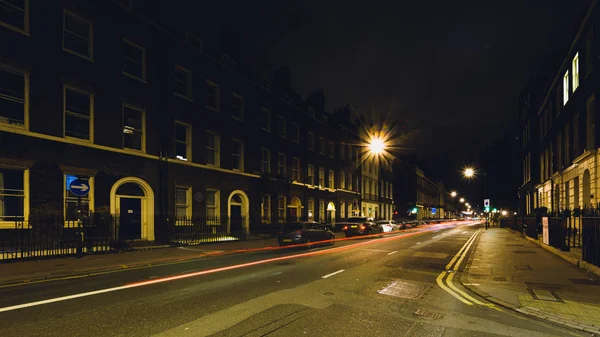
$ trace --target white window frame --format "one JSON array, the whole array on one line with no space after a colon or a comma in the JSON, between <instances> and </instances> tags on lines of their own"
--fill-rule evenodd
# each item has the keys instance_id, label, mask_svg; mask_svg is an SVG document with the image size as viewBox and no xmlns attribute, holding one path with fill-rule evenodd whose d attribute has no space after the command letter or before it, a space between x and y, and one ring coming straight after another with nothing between
<instances>
[{"instance_id":1,"label":"white window frame","mask_svg":"<svg viewBox=\"0 0 600 337\"><path fill-rule=\"evenodd\" d=\"M204 93L205 97L205 107L210 110L217 112L220 112L220 104L221 106L220 98L220 88L219 84L216 83L207 79L206 81L206 85L213 88L215 91L215 95L214 100L215 98L216 107L214 106L210 106L206 104L206 96L208 96L207 92Z\"/></svg>"},{"instance_id":2,"label":"white window frame","mask_svg":"<svg viewBox=\"0 0 600 337\"><path fill-rule=\"evenodd\" d=\"M238 106L232 103L232 118L241 122L244 122L245 118L245 102L244 97L236 93L231 94L234 98L234 103L236 103L235 101L239 102L242 105L238 107ZM237 111L241 113L241 116L237 116L233 114L236 112L236 107L238 108Z\"/></svg>"},{"instance_id":3,"label":"white window frame","mask_svg":"<svg viewBox=\"0 0 600 337\"><path fill-rule=\"evenodd\" d=\"M190 124L175 120L174 127L175 131L178 126L182 126L186 128L186 139L185 143L186 149L186 158L181 158L177 155L176 146L174 151L175 159L185 161L192 162L192 127ZM183 143L175 138L176 133L174 130L174 146L178 143Z\"/></svg>"},{"instance_id":4,"label":"white window frame","mask_svg":"<svg viewBox=\"0 0 600 337\"><path fill-rule=\"evenodd\" d=\"M580 65L579 67L580 62L579 53L577 52L574 57L572 63L572 91L575 92L579 86L580 74Z\"/></svg>"},{"instance_id":5,"label":"white window frame","mask_svg":"<svg viewBox=\"0 0 600 337\"><path fill-rule=\"evenodd\" d=\"M300 172L300 159L297 157L292 157L292 180L299 181L297 182L301 181Z\"/></svg>"},{"instance_id":6,"label":"white window frame","mask_svg":"<svg viewBox=\"0 0 600 337\"><path fill-rule=\"evenodd\" d=\"M93 62L94 60L94 44L93 23L89 20L85 19L82 17L67 9L63 9L63 20L62 43L62 47L63 51L67 52L72 54L83 58ZM88 55L83 55L77 52L72 50L65 47L65 43L66 23L66 16L68 15L72 17L89 25L89 30L88 34L89 42L88 51ZM72 35L73 33L68 32Z\"/></svg>"},{"instance_id":7,"label":"white window frame","mask_svg":"<svg viewBox=\"0 0 600 337\"><path fill-rule=\"evenodd\" d=\"M180 185L175 186L176 191L175 196L176 196L175 201L175 207L176 225L192 225L190 219L192 216L192 189L190 186ZM185 204L178 203L177 196L177 190L185 190L186 199ZM177 210L179 208L185 208L185 217L187 221L180 221Z\"/></svg>"},{"instance_id":8,"label":"white window frame","mask_svg":"<svg viewBox=\"0 0 600 337\"><path fill-rule=\"evenodd\" d=\"M174 82L178 81L176 76L175 75L176 72L179 71L186 74L187 76L185 86L185 94L184 94L177 92L175 86L174 87L174 95L189 101L192 101L192 93L193 95L192 86L192 71L178 64L175 64L174 70L173 75L174 73Z\"/></svg>"},{"instance_id":9,"label":"white window frame","mask_svg":"<svg viewBox=\"0 0 600 337\"><path fill-rule=\"evenodd\" d=\"M94 143L94 94L88 91L84 90L65 84L63 87L63 137L82 142ZM90 104L89 109L89 139L83 139L75 137L68 136L66 128L67 110L67 90L74 92L79 94L88 95Z\"/></svg>"},{"instance_id":10,"label":"white window frame","mask_svg":"<svg viewBox=\"0 0 600 337\"><path fill-rule=\"evenodd\" d=\"M270 161L271 157L271 153L269 149L262 147L261 150L261 173L271 173L271 163ZM265 155L266 153L266 157L265 159Z\"/></svg>"},{"instance_id":11,"label":"white window frame","mask_svg":"<svg viewBox=\"0 0 600 337\"><path fill-rule=\"evenodd\" d=\"M295 131L292 136L293 136L293 142L300 144L300 127L298 123L293 122L293 128Z\"/></svg>"},{"instance_id":12,"label":"white window frame","mask_svg":"<svg viewBox=\"0 0 600 337\"><path fill-rule=\"evenodd\" d=\"M319 169L318 184L319 188L324 188L325 178L325 171L324 167L319 167Z\"/></svg>"},{"instance_id":13,"label":"white window frame","mask_svg":"<svg viewBox=\"0 0 600 337\"><path fill-rule=\"evenodd\" d=\"M344 200L340 200L339 202L340 214L340 219L345 220L346 218L346 207L345 209L346 204Z\"/></svg>"},{"instance_id":14,"label":"white window frame","mask_svg":"<svg viewBox=\"0 0 600 337\"><path fill-rule=\"evenodd\" d=\"M286 170L286 156L284 153L278 152L277 163L277 168L278 166L277 173L278 175L282 175L285 176L287 171Z\"/></svg>"},{"instance_id":15,"label":"white window frame","mask_svg":"<svg viewBox=\"0 0 600 337\"><path fill-rule=\"evenodd\" d=\"M346 172L342 171L340 171L339 174L339 183L340 189L346 189Z\"/></svg>"},{"instance_id":16,"label":"white window frame","mask_svg":"<svg viewBox=\"0 0 600 337\"><path fill-rule=\"evenodd\" d=\"M335 171L333 170L329 170L328 173L328 187L331 189L335 189Z\"/></svg>"},{"instance_id":17,"label":"white window frame","mask_svg":"<svg viewBox=\"0 0 600 337\"><path fill-rule=\"evenodd\" d=\"M281 223L285 222L287 218L287 206L286 197L284 196L278 196L278 222ZM280 215L282 215L283 213L283 216ZM283 203L282 201L283 199ZM282 207L283 205L283 209Z\"/></svg>"},{"instance_id":18,"label":"white window frame","mask_svg":"<svg viewBox=\"0 0 600 337\"><path fill-rule=\"evenodd\" d=\"M207 196L210 191L210 193L214 192L215 194L215 205L209 205L208 202L205 202L205 216L207 225L212 224L219 225L221 221L220 220L221 215L220 210L220 191L219 189L207 188L206 190ZM214 209L214 213L215 215L209 217L208 213L208 209Z\"/></svg>"},{"instance_id":19,"label":"white window frame","mask_svg":"<svg viewBox=\"0 0 600 337\"><path fill-rule=\"evenodd\" d=\"M23 103L23 125L15 124L10 124L7 122L3 122L4 120L8 121L8 118L0 116L0 129L12 129L16 128L20 129L29 130L29 97L30 87L29 76L29 72L0 63L0 71L3 71L15 74L16 75L22 75L24 80L24 84L23 101L19 98L11 96L0 96L1 97L6 100L20 102L18 103Z\"/></svg>"},{"instance_id":20,"label":"white window frame","mask_svg":"<svg viewBox=\"0 0 600 337\"><path fill-rule=\"evenodd\" d=\"M324 223L326 219L325 218L325 200L321 199L319 201L319 221L320 223Z\"/></svg>"},{"instance_id":21,"label":"white window frame","mask_svg":"<svg viewBox=\"0 0 600 337\"><path fill-rule=\"evenodd\" d=\"M278 116L277 131L278 136L279 136L283 138L287 138L287 120L282 116ZM280 127L283 126L283 128Z\"/></svg>"},{"instance_id":22,"label":"white window frame","mask_svg":"<svg viewBox=\"0 0 600 337\"><path fill-rule=\"evenodd\" d=\"M261 223L270 223L271 219L271 199L270 195L266 194L262 194L261 197ZM265 201L266 198L266 203Z\"/></svg>"},{"instance_id":23,"label":"white window frame","mask_svg":"<svg viewBox=\"0 0 600 337\"><path fill-rule=\"evenodd\" d=\"M146 153L146 113L145 109L138 106L133 105L125 103L122 103L122 115L121 119L123 124L122 128L123 132L122 139L122 148L126 150L131 151L137 152ZM126 148L125 145L124 138L125 123L124 116L124 112L125 108L127 108L141 112L142 123L142 127L141 134L142 132L141 146L141 150Z\"/></svg>"},{"instance_id":24,"label":"white window frame","mask_svg":"<svg viewBox=\"0 0 600 337\"><path fill-rule=\"evenodd\" d=\"M314 186L315 182L315 174L314 165L312 164L308 164L307 173L307 183L312 186Z\"/></svg>"},{"instance_id":25,"label":"white window frame","mask_svg":"<svg viewBox=\"0 0 600 337\"><path fill-rule=\"evenodd\" d=\"M209 148L212 150L215 152L214 164L209 163L208 160L208 151L205 159L206 161L206 165L216 167L220 167L220 134L212 131L206 130L205 139L205 149L207 150L209 149L208 144L206 144L206 139L208 135L212 135L214 137L215 143L215 148Z\"/></svg>"},{"instance_id":26,"label":"white window frame","mask_svg":"<svg viewBox=\"0 0 600 337\"><path fill-rule=\"evenodd\" d=\"M308 147L309 150L314 152L315 150L315 137L314 133L313 133L309 131L308 134L308 140L307 138L308 145L307 143Z\"/></svg>"},{"instance_id":27,"label":"white window frame","mask_svg":"<svg viewBox=\"0 0 600 337\"><path fill-rule=\"evenodd\" d=\"M30 198L30 170L16 167L0 167L0 168L4 169L22 171L23 173L23 220L24 218L23 227L25 228L29 228L29 222L28 222L30 210L29 204ZM0 220L0 228L10 228L15 229L15 221L10 221Z\"/></svg>"},{"instance_id":28,"label":"white window frame","mask_svg":"<svg viewBox=\"0 0 600 337\"><path fill-rule=\"evenodd\" d=\"M566 105L569 100L570 91L569 87L570 85L569 74L569 70L567 70L564 75L563 78L563 106Z\"/></svg>"},{"instance_id":29,"label":"white window frame","mask_svg":"<svg viewBox=\"0 0 600 337\"><path fill-rule=\"evenodd\" d=\"M122 74L133 79L146 83L146 49L137 44L134 43L128 39L124 38L123 37L122 41L124 44L128 44L133 47L140 50L142 59L140 64L141 70L141 77L129 73L123 69L122 70ZM122 56L125 58L125 55ZM135 61L137 60L132 60Z\"/></svg>"},{"instance_id":30,"label":"white window frame","mask_svg":"<svg viewBox=\"0 0 600 337\"><path fill-rule=\"evenodd\" d=\"M315 205L315 201L313 198L309 198L307 201L308 210L307 213L307 218L309 221L313 221L315 216L314 211Z\"/></svg>"},{"instance_id":31,"label":"white window frame","mask_svg":"<svg viewBox=\"0 0 600 337\"><path fill-rule=\"evenodd\" d=\"M244 143L243 141L239 139L233 138L232 140L232 170L237 171L243 172L244 170ZM234 143L238 143L240 146L241 153L238 154L234 153L233 148ZM239 159L240 167L235 167L233 166L234 160L233 160L235 157L239 157Z\"/></svg>"},{"instance_id":32,"label":"white window frame","mask_svg":"<svg viewBox=\"0 0 600 337\"><path fill-rule=\"evenodd\" d=\"M2 21L0 21L0 26L27 36L30 36L29 27L29 13L30 15L29 6L29 0L24 0L24 5L23 9L17 8L18 10L23 12L23 28L17 27ZM0 0L0 7L4 6L11 7L15 7L11 5Z\"/></svg>"},{"instance_id":33,"label":"white window frame","mask_svg":"<svg viewBox=\"0 0 600 337\"><path fill-rule=\"evenodd\" d=\"M263 125L262 124L262 117L261 120L261 129L268 132L271 132L272 128L272 121L271 116L272 118L271 112L269 109L262 107L261 110L261 114L265 115L264 114L266 113L268 117L268 124L266 127Z\"/></svg>"}]
</instances>

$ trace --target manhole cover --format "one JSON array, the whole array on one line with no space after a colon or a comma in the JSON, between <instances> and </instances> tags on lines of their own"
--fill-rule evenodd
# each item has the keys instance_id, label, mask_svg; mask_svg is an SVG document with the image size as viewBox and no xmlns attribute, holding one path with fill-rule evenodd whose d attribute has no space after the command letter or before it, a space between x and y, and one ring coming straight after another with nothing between
<instances>
[{"instance_id":1,"label":"manhole cover","mask_svg":"<svg viewBox=\"0 0 600 337\"><path fill-rule=\"evenodd\" d=\"M513 253L524 254L533 254L537 252L535 251L513 251Z\"/></svg>"},{"instance_id":2,"label":"manhole cover","mask_svg":"<svg viewBox=\"0 0 600 337\"><path fill-rule=\"evenodd\" d=\"M586 285L600 285L600 280L588 279L570 279L571 282L575 284Z\"/></svg>"},{"instance_id":3,"label":"manhole cover","mask_svg":"<svg viewBox=\"0 0 600 337\"><path fill-rule=\"evenodd\" d=\"M507 280L507 278L505 277L494 277L494 279L493 277L494 281L506 282Z\"/></svg>"},{"instance_id":4,"label":"manhole cover","mask_svg":"<svg viewBox=\"0 0 600 337\"><path fill-rule=\"evenodd\" d=\"M437 319L443 318L443 315L440 313L433 312L422 309L417 309L414 313L414 315L427 317Z\"/></svg>"},{"instance_id":5,"label":"manhole cover","mask_svg":"<svg viewBox=\"0 0 600 337\"><path fill-rule=\"evenodd\" d=\"M414 299L420 299L431 286L411 283L400 281L395 281L390 284L386 287L378 291L379 294L382 294L401 298Z\"/></svg>"},{"instance_id":6,"label":"manhole cover","mask_svg":"<svg viewBox=\"0 0 600 337\"><path fill-rule=\"evenodd\" d=\"M517 270L531 271L534 269L531 266L527 265L516 265L513 267Z\"/></svg>"},{"instance_id":7,"label":"manhole cover","mask_svg":"<svg viewBox=\"0 0 600 337\"><path fill-rule=\"evenodd\" d=\"M562 301L554 291L541 289L531 289L530 291L534 299L539 300L557 302L562 302Z\"/></svg>"}]
</instances>

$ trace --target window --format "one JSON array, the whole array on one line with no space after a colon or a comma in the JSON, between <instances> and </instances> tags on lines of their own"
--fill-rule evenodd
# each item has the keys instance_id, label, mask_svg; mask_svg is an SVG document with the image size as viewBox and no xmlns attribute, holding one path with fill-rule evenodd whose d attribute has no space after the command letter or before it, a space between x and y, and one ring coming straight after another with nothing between
<instances>
[{"instance_id":1,"label":"window","mask_svg":"<svg viewBox=\"0 0 600 337\"><path fill-rule=\"evenodd\" d=\"M208 109L214 110L218 112L220 109L220 90L219 85L208 80L206 82L205 105Z\"/></svg>"},{"instance_id":2,"label":"window","mask_svg":"<svg viewBox=\"0 0 600 337\"><path fill-rule=\"evenodd\" d=\"M191 161L191 146L192 142L191 139L191 127L187 124L180 122L175 122L175 133L174 131L175 139L175 158L181 160L187 161Z\"/></svg>"},{"instance_id":3,"label":"window","mask_svg":"<svg viewBox=\"0 0 600 337\"><path fill-rule=\"evenodd\" d=\"M353 179L352 174L350 171L348 174L348 190L353 190Z\"/></svg>"},{"instance_id":4,"label":"window","mask_svg":"<svg viewBox=\"0 0 600 337\"><path fill-rule=\"evenodd\" d=\"M64 100L63 104L64 108L64 136L91 141L93 114L93 97L90 93L64 86Z\"/></svg>"},{"instance_id":5,"label":"window","mask_svg":"<svg viewBox=\"0 0 600 337\"><path fill-rule=\"evenodd\" d=\"M572 66L572 74L573 72L572 81L572 89L574 93L577 88L578 88L579 84L579 57L579 53L576 53L574 59L573 57Z\"/></svg>"},{"instance_id":6,"label":"window","mask_svg":"<svg viewBox=\"0 0 600 337\"><path fill-rule=\"evenodd\" d=\"M202 40L201 40L190 32L186 32L186 42L193 48L200 52L202 52L203 48L203 45Z\"/></svg>"},{"instance_id":7,"label":"window","mask_svg":"<svg viewBox=\"0 0 600 337\"><path fill-rule=\"evenodd\" d=\"M176 197L175 203L176 215L177 221L183 223L190 218L192 213L191 206L191 188L187 187L176 187Z\"/></svg>"},{"instance_id":8,"label":"window","mask_svg":"<svg viewBox=\"0 0 600 337\"><path fill-rule=\"evenodd\" d=\"M278 153L278 158L277 163L278 167L277 174L283 176L286 174L286 162L285 164L286 158L285 154L281 153Z\"/></svg>"},{"instance_id":9,"label":"window","mask_svg":"<svg viewBox=\"0 0 600 337\"><path fill-rule=\"evenodd\" d=\"M310 221L314 221L314 210L315 206L314 199L308 199L308 203L307 201L308 207L308 220Z\"/></svg>"},{"instance_id":10,"label":"window","mask_svg":"<svg viewBox=\"0 0 600 337\"><path fill-rule=\"evenodd\" d=\"M66 10L64 11L63 30L63 50L91 60L93 59L93 25L88 21Z\"/></svg>"},{"instance_id":11,"label":"window","mask_svg":"<svg viewBox=\"0 0 600 337\"><path fill-rule=\"evenodd\" d=\"M270 132L271 130L271 112L268 110L264 108L262 108L261 111L261 128L266 131Z\"/></svg>"},{"instance_id":12,"label":"window","mask_svg":"<svg viewBox=\"0 0 600 337\"><path fill-rule=\"evenodd\" d=\"M328 145L329 149L328 153L330 158L334 158L334 148L335 150L334 144L333 142L329 142Z\"/></svg>"},{"instance_id":13,"label":"window","mask_svg":"<svg viewBox=\"0 0 600 337\"><path fill-rule=\"evenodd\" d=\"M319 200L319 217L318 221L323 222L325 222L325 211L324 200Z\"/></svg>"},{"instance_id":14,"label":"window","mask_svg":"<svg viewBox=\"0 0 600 337\"><path fill-rule=\"evenodd\" d=\"M286 136L286 119L283 117L279 116L278 118L278 122L277 129L278 135L285 138Z\"/></svg>"},{"instance_id":15,"label":"window","mask_svg":"<svg viewBox=\"0 0 600 337\"><path fill-rule=\"evenodd\" d=\"M340 211L340 218L342 219L346 219L346 217L345 212L346 214L345 206L345 202L342 200L341 200L339 205Z\"/></svg>"},{"instance_id":16,"label":"window","mask_svg":"<svg viewBox=\"0 0 600 337\"><path fill-rule=\"evenodd\" d=\"M174 95L190 100L192 99L192 72L182 66L176 65L174 75Z\"/></svg>"},{"instance_id":17,"label":"window","mask_svg":"<svg viewBox=\"0 0 600 337\"><path fill-rule=\"evenodd\" d=\"M268 195L262 195L261 198L261 222L264 223L270 223L270 215L271 217L270 208L270 196Z\"/></svg>"},{"instance_id":18,"label":"window","mask_svg":"<svg viewBox=\"0 0 600 337\"><path fill-rule=\"evenodd\" d=\"M298 124L297 123L293 123L292 132L292 140L296 143L300 143L300 128Z\"/></svg>"},{"instance_id":19,"label":"window","mask_svg":"<svg viewBox=\"0 0 600 337\"><path fill-rule=\"evenodd\" d=\"M308 164L307 175L307 184L312 185L314 185L315 180L314 179L314 165L310 164Z\"/></svg>"},{"instance_id":20,"label":"window","mask_svg":"<svg viewBox=\"0 0 600 337\"><path fill-rule=\"evenodd\" d=\"M220 216L220 191L215 189L206 189L206 217L213 221Z\"/></svg>"},{"instance_id":21,"label":"window","mask_svg":"<svg viewBox=\"0 0 600 337\"><path fill-rule=\"evenodd\" d=\"M339 148L339 155L340 159L345 159L345 147L346 147L345 143L341 142Z\"/></svg>"},{"instance_id":22,"label":"window","mask_svg":"<svg viewBox=\"0 0 600 337\"><path fill-rule=\"evenodd\" d=\"M5 221L16 221L26 216L25 209L26 205L25 198L25 171L21 170L17 170L0 168L0 222Z\"/></svg>"},{"instance_id":23,"label":"window","mask_svg":"<svg viewBox=\"0 0 600 337\"><path fill-rule=\"evenodd\" d=\"M220 165L220 137L218 134L208 131L207 130L206 137L206 151L207 155L206 160L206 164L209 165L219 167Z\"/></svg>"},{"instance_id":24,"label":"window","mask_svg":"<svg viewBox=\"0 0 600 337\"><path fill-rule=\"evenodd\" d=\"M244 120L244 98L241 96L235 93L233 93L232 98L232 117L237 120L242 121Z\"/></svg>"},{"instance_id":25,"label":"window","mask_svg":"<svg viewBox=\"0 0 600 337\"><path fill-rule=\"evenodd\" d=\"M242 171L244 170L244 144L242 141L234 139L232 143L233 144L232 153L233 157L232 162L232 169Z\"/></svg>"},{"instance_id":26,"label":"window","mask_svg":"<svg viewBox=\"0 0 600 337\"><path fill-rule=\"evenodd\" d=\"M0 124L8 125L26 128L27 105L29 87L28 74L16 69L0 64Z\"/></svg>"},{"instance_id":27,"label":"window","mask_svg":"<svg viewBox=\"0 0 600 337\"><path fill-rule=\"evenodd\" d=\"M342 171L340 171L339 174L339 184L340 184L339 188L344 189L346 189L346 173Z\"/></svg>"},{"instance_id":28,"label":"window","mask_svg":"<svg viewBox=\"0 0 600 337\"><path fill-rule=\"evenodd\" d=\"M319 178L318 176L319 182L319 187L323 188L324 186L324 181L325 175L324 171L325 172L323 167L319 167Z\"/></svg>"},{"instance_id":29,"label":"window","mask_svg":"<svg viewBox=\"0 0 600 337\"><path fill-rule=\"evenodd\" d=\"M70 188L71 183L76 180L79 180L91 187L90 181L90 177L73 175L71 174L65 174L65 221L77 221L79 218L78 214L78 210L81 210L81 215L85 215L89 213L90 209L90 196L93 195L91 189L86 196L79 197L72 192ZM81 190L86 189L86 186L80 185L82 186L76 185L72 188L80 188ZM79 202L79 209L78 206L78 200Z\"/></svg>"},{"instance_id":30,"label":"window","mask_svg":"<svg viewBox=\"0 0 600 337\"><path fill-rule=\"evenodd\" d=\"M307 138L308 145L308 149L312 151L316 150L315 149L315 137L313 133L312 132L308 132L308 140Z\"/></svg>"},{"instance_id":31,"label":"window","mask_svg":"<svg viewBox=\"0 0 600 337\"><path fill-rule=\"evenodd\" d=\"M27 34L29 33L29 0L0 0L0 26L22 33Z\"/></svg>"},{"instance_id":32,"label":"window","mask_svg":"<svg viewBox=\"0 0 600 337\"><path fill-rule=\"evenodd\" d=\"M270 150L269 150L265 148L261 148L261 173L269 173L271 172L270 159Z\"/></svg>"},{"instance_id":33,"label":"window","mask_svg":"<svg viewBox=\"0 0 600 337\"><path fill-rule=\"evenodd\" d=\"M565 106L569 99L570 90L569 89L569 71L566 71L566 72L563 78L563 106L564 104Z\"/></svg>"},{"instance_id":34,"label":"window","mask_svg":"<svg viewBox=\"0 0 600 337\"><path fill-rule=\"evenodd\" d=\"M321 154L325 154L325 142L323 138L321 137L319 137L319 153Z\"/></svg>"},{"instance_id":35,"label":"window","mask_svg":"<svg viewBox=\"0 0 600 337\"><path fill-rule=\"evenodd\" d=\"M334 170L329 170L328 181L328 187L333 189L334 188L335 188L334 180L334 176L335 176Z\"/></svg>"},{"instance_id":36,"label":"window","mask_svg":"<svg viewBox=\"0 0 600 337\"><path fill-rule=\"evenodd\" d=\"M292 168L292 180L299 181L301 181L300 176L300 159L296 157L293 157Z\"/></svg>"},{"instance_id":37,"label":"window","mask_svg":"<svg viewBox=\"0 0 600 337\"><path fill-rule=\"evenodd\" d=\"M281 222L285 222L286 218L286 197L284 196L279 196L278 199L278 221Z\"/></svg>"},{"instance_id":38,"label":"window","mask_svg":"<svg viewBox=\"0 0 600 337\"><path fill-rule=\"evenodd\" d=\"M144 111L138 108L124 104L123 107L123 148L141 151L145 151L145 117Z\"/></svg>"},{"instance_id":39,"label":"window","mask_svg":"<svg viewBox=\"0 0 600 337\"><path fill-rule=\"evenodd\" d=\"M145 65L145 49L141 47L126 39L122 39L123 57L123 66L122 73L128 76L144 81L146 80Z\"/></svg>"}]
</instances>

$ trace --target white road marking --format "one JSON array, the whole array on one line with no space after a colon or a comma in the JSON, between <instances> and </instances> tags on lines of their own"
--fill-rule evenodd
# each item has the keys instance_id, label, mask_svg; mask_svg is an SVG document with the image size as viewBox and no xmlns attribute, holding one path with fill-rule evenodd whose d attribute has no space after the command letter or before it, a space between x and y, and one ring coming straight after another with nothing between
<instances>
[{"instance_id":1,"label":"white road marking","mask_svg":"<svg viewBox=\"0 0 600 337\"><path fill-rule=\"evenodd\" d=\"M478 286L481 284L473 283L465 283L462 285L469 285Z\"/></svg>"},{"instance_id":2,"label":"white road marking","mask_svg":"<svg viewBox=\"0 0 600 337\"><path fill-rule=\"evenodd\" d=\"M417 242L417 246L419 244L421 244L421 242Z\"/></svg>"},{"instance_id":3,"label":"white road marking","mask_svg":"<svg viewBox=\"0 0 600 337\"><path fill-rule=\"evenodd\" d=\"M323 279L325 279L338 274L343 272L346 270L338 270L338 271L322 276Z\"/></svg>"},{"instance_id":4,"label":"white road marking","mask_svg":"<svg viewBox=\"0 0 600 337\"><path fill-rule=\"evenodd\" d=\"M385 253L389 252L388 250L384 250L372 249L364 249L362 250L377 252L385 252Z\"/></svg>"},{"instance_id":5,"label":"white road marking","mask_svg":"<svg viewBox=\"0 0 600 337\"><path fill-rule=\"evenodd\" d=\"M441 235L435 235L437 236L433 236L432 239L434 239L440 236Z\"/></svg>"},{"instance_id":6,"label":"white road marking","mask_svg":"<svg viewBox=\"0 0 600 337\"><path fill-rule=\"evenodd\" d=\"M399 251L394 251L387 254L388 255L392 255L398 252Z\"/></svg>"}]
</instances>

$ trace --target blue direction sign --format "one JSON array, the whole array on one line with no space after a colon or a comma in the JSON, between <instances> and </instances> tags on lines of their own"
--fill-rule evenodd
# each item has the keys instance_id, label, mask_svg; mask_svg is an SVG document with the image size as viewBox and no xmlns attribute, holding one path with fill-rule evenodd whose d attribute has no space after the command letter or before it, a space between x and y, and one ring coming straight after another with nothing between
<instances>
[{"instance_id":1,"label":"blue direction sign","mask_svg":"<svg viewBox=\"0 0 600 337\"><path fill-rule=\"evenodd\" d=\"M69 190L74 194L79 197L82 197L88 194L90 190L90 187L89 182L84 181L79 179L74 179L69 185Z\"/></svg>"},{"instance_id":2,"label":"blue direction sign","mask_svg":"<svg viewBox=\"0 0 600 337\"><path fill-rule=\"evenodd\" d=\"M436 208L432 208L431 211L432 214L436 214L437 213L437 209Z\"/></svg>"}]
</instances>

